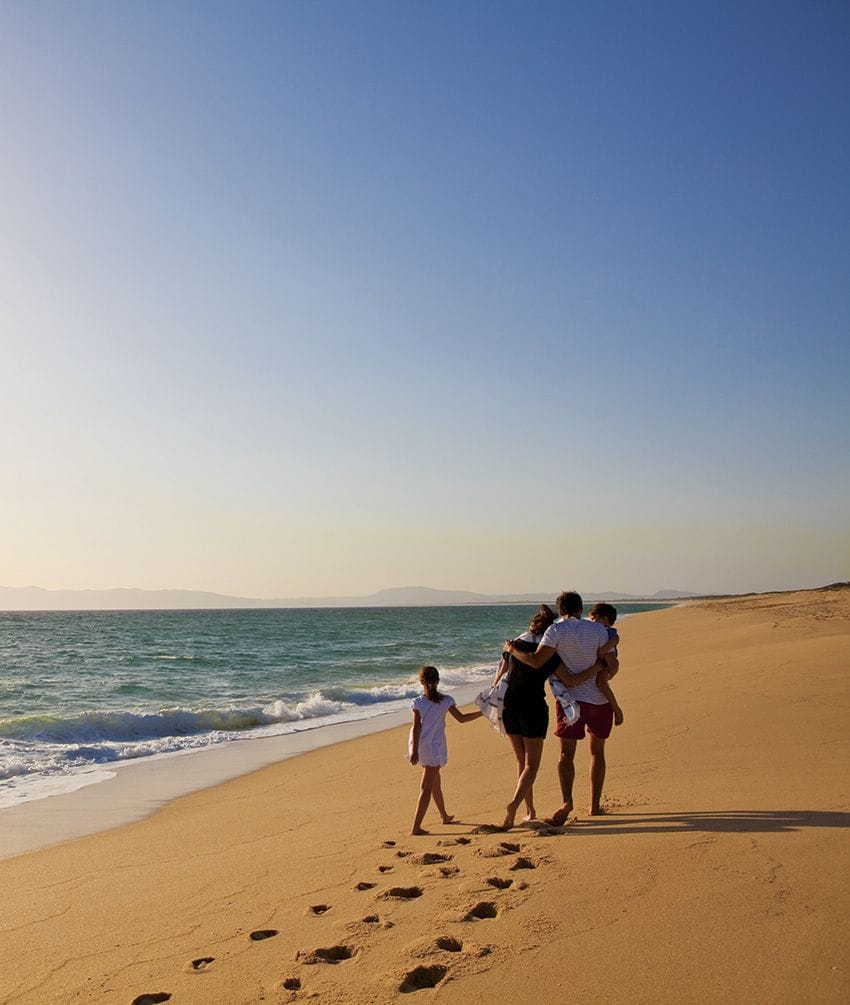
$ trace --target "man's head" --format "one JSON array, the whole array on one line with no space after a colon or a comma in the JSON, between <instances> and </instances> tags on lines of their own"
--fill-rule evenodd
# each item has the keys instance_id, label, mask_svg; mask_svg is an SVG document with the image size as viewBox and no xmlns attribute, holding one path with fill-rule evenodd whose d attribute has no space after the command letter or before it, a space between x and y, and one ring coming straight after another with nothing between
<instances>
[{"instance_id":1,"label":"man's head","mask_svg":"<svg viewBox=\"0 0 850 1005\"><path fill-rule=\"evenodd\" d=\"M564 617L580 617L583 609L583 602L581 597L577 592L571 591L561 592L557 598L556 603L559 613Z\"/></svg>"},{"instance_id":2,"label":"man's head","mask_svg":"<svg viewBox=\"0 0 850 1005\"><path fill-rule=\"evenodd\" d=\"M617 610L613 605L601 602L594 605L590 611L589 616L591 620L600 622L606 627L613 627L616 621L617 615Z\"/></svg>"}]
</instances>

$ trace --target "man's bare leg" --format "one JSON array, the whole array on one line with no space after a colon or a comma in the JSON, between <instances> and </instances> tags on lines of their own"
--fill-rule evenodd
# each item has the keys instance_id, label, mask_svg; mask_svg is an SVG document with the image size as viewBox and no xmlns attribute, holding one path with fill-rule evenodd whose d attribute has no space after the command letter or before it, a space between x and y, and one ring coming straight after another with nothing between
<instances>
[{"instance_id":1,"label":"man's bare leg","mask_svg":"<svg viewBox=\"0 0 850 1005\"><path fill-rule=\"evenodd\" d=\"M601 801L606 771L605 748L605 740L590 735L590 754L591 760L590 769L591 797L590 816L602 815Z\"/></svg>"},{"instance_id":2,"label":"man's bare leg","mask_svg":"<svg viewBox=\"0 0 850 1005\"><path fill-rule=\"evenodd\" d=\"M573 798L572 793L575 774L574 760L577 743L576 739L560 739L561 749L558 765L558 773L563 802L563 806L546 821L560 827L565 823L573 809Z\"/></svg>"}]
</instances>

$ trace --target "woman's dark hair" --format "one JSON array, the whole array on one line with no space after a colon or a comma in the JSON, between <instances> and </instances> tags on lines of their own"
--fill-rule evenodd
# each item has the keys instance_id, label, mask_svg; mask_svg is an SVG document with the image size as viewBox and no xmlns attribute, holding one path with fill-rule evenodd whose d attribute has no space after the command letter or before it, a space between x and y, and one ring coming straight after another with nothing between
<instances>
[{"instance_id":1,"label":"woman's dark hair","mask_svg":"<svg viewBox=\"0 0 850 1005\"><path fill-rule=\"evenodd\" d=\"M442 700L443 696L438 690L439 678L439 671L433 666L429 665L425 665L421 667L419 674L419 681L424 687L426 696L433 702L438 703Z\"/></svg>"},{"instance_id":2,"label":"woman's dark hair","mask_svg":"<svg viewBox=\"0 0 850 1005\"><path fill-rule=\"evenodd\" d=\"M556 620L556 615L547 604L541 604L539 609L531 618L529 624L529 629L533 634L540 635Z\"/></svg>"}]
</instances>

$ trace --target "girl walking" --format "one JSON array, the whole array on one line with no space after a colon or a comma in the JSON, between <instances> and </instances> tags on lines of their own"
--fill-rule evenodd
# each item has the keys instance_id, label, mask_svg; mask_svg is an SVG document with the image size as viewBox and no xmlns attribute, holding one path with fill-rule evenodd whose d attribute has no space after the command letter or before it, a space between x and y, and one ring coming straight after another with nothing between
<instances>
[{"instance_id":1,"label":"girl walking","mask_svg":"<svg viewBox=\"0 0 850 1005\"><path fill-rule=\"evenodd\" d=\"M445 731L445 717L448 712L459 722L466 723L482 716L481 710L462 714L457 708L454 698L438 691L439 673L435 667L426 665L420 669L419 680L423 687L423 693L412 702L413 722L410 739L410 761L412 765L421 764L423 771L420 791L411 832L412 836L428 834L421 826L432 797L444 824L451 822L453 817L447 813L442 793L440 770L447 762L447 747Z\"/></svg>"}]
</instances>

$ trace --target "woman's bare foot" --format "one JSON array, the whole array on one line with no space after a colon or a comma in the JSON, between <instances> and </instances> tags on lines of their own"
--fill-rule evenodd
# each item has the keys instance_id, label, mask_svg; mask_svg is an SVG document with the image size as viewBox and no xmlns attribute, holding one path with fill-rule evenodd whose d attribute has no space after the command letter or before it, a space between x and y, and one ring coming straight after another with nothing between
<instances>
[{"instance_id":1,"label":"woman's bare foot","mask_svg":"<svg viewBox=\"0 0 850 1005\"><path fill-rule=\"evenodd\" d=\"M536 812L532 808L522 819L524 823L529 823L537 819Z\"/></svg>"},{"instance_id":2,"label":"woman's bare foot","mask_svg":"<svg viewBox=\"0 0 850 1005\"><path fill-rule=\"evenodd\" d=\"M506 808L506 814L499 828L502 831L507 831L514 827L516 810L512 808L509 804Z\"/></svg>"},{"instance_id":3,"label":"woman's bare foot","mask_svg":"<svg viewBox=\"0 0 850 1005\"><path fill-rule=\"evenodd\" d=\"M591 806L589 809L589 816L596 816L607 815L608 811L602 806Z\"/></svg>"}]
</instances>

